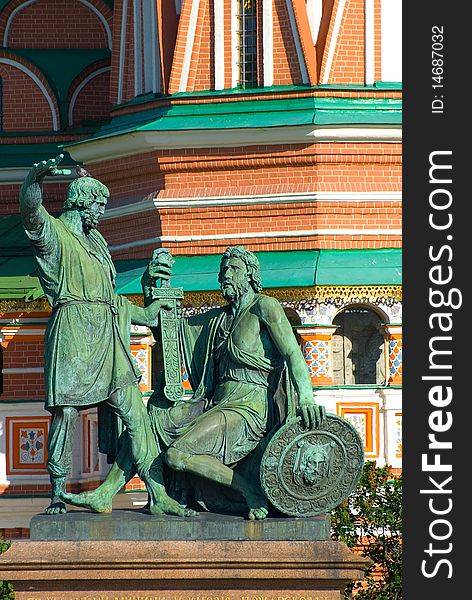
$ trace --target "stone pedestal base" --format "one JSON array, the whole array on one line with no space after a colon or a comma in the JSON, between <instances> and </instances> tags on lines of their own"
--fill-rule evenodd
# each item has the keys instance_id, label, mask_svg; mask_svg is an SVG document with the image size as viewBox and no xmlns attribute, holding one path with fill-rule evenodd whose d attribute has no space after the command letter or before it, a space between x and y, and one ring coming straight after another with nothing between
<instances>
[{"instance_id":1,"label":"stone pedestal base","mask_svg":"<svg viewBox=\"0 0 472 600\"><path fill-rule=\"evenodd\" d=\"M353 554L344 544L330 541L299 541L203 540L163 541L68 541L59 542L17 541L0 559L2 578L12 583L18 600L286 600L341 600L344 587L349 581L361 579L369 561Z\"/></svg>"},{"instance_id":2,"label":"stone pedestal base","mask_svg":"<svg viewBox=\"0 0 472 600\"><path fill-rule=\"evenodd\" d=\"M147 511L133 510L116 510L108 514L95 514L88 511L73 510L65 514L55 515L38 514L32 518L30 524L30 537L32 541L101 541L138 540L142 541L203 540L286 540L301 541L306 540L317 541L330 539L330 515L322 515L310 518L269 518L259 521L251 521L242 517L222 515L202 512L196 517L186 518L164 515L150 515Z\"/></svg>"}]
</instances>

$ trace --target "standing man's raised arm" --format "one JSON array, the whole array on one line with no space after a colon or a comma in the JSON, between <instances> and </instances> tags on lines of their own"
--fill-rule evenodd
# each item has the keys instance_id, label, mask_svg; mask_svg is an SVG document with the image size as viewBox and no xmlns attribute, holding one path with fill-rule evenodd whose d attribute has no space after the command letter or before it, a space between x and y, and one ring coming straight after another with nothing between
<instances>
[{"instance_id":1,"label":"standing man's raised arm","mask_svg":"<svg viewBox=\"0 0 472 600\"><path fill-rule=\"evenodd\" d=\"M46 175L66 175L72 172L69 170L56 168L65 155L61 154L55 158L35 163L29 172L22 185L19 196L20 202L20 210L24 227L28 230L33 230L37 227L40 210L42 206L42 181Z\"/></svg>"}]
</instances>

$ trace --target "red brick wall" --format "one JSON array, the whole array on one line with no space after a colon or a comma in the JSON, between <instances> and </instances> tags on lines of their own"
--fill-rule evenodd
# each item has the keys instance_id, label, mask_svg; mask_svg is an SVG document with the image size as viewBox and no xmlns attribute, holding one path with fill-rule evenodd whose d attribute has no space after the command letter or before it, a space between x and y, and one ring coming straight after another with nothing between
<instances>
[{"instance_id":1,"label":"red brick wall","mask_svg":"<svg viewBox=\"0 0 472 600\"><path fill-rule=\"evenodd\" d=\"M285 0L274 0L273 21L273 62L274 74L273 85L288 85L302 83L302 78L295 45L288 14Z\"/></svg>"},{"instance_id":2,"label":"red brick wall","mask_svg":"<svg viewBox=\"0 0 472 600\"><path fill-rule=\"evenodd\" d=\"M329 83L347 84L352 83L364 84L365 76L365 43L364 0L347 0L342 21L335 52L331 68Z\"/></svg>"},{"instance_id":3,"label":"red brick wall","mask_svg":"<svg viewBox=\"0 0 472 600\"><path fill-rule=\"evenodd\" d=\"M20 10L14 17L10 26L7 46L12 48L25 47L48 48L85 48L108 47L108 41L104 26L97 15L89 8L78 0L38 0ZM96 5L107 18L111 20L111 11L104 3L91 1ZM18 1L10 4L2 20L4 24L12 9L24 2Z\"/></svg>"},{"instance_id":4,"label":"red brick wall","mask_svg":"<svg viewBox=\"0 0 472 600\"><path fill-rule=\"evenodd\" d=\"M197 23L195 34L187 86L187 91L210 90L214 85L214 74L213 41L210 39L213 34L213 16L210 7L210 0L200 0Z\"/></svg>"},{"instance_id":5,"label":"red brick wall","mask_svg":"<svg viewBox=\"0 0 472 600\"><path fill-rule=\"evenodd\" d=\"M43 193L44 205L49 212L58 212L62 209L66 195L67 183L50 183L48 182L44 184ZM0 214L4 215L11 214L19 214L19 196L20 184L0 185ZM50 158L49 156L44 156L45 159ZM1 152L1 144L0 149Z\"/></svg>"},{"instance_id":6,"label":"red brick wall","mask_svg":"<svg viewBox=\"0 0 472 600\"><path fill-rule=\"evenodd\" d=\"M2 344L3 365L2 369L21 368L34 368L43 367L44 363L44 346L43 339L23 339L19 336L6 344ZM3 390L0 401L5 401L15 399L41 399L45 397L44 378L43 373L25 373L11 374L7 373L3 375Z\"/></svg>"},{"instance_id":7,"label":"red brick wall","mask_svg":"<svg viewBox=\"0 0 472 600\"><path fill-rule=\"evenodd\" d=\"M41 81L52 100L55 113L59 122L57 103L53 92L45 78L37 68L21 58L13 57L7 53L0 50L0 76L3 81L3 131L8 132L19 131L23 132L30 131L44 131L53 130L53 114L49 103L44 93L30 75L13 65L3 63L1 59L17 62L29 70Z\"/></svg>"},{"instance_id":8,"label":"red brick wall","mask_svg":"<svg viewBox=\"0 0 472 600\"><path fill-rule=\"evenodd\" d=\"M109 71L96 76L86 84L77 97L73 111L73 120L72 124L75 126L80 126L81 122L85 120L105 120L109 118L109 113L111 106L109 101L110 73Z\"/></svg>"}]
</instances>

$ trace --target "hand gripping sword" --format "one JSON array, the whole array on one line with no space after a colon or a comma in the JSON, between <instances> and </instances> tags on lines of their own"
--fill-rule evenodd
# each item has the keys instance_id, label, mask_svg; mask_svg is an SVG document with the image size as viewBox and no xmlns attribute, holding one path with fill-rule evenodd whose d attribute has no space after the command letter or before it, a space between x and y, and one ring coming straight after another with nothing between
<instances>
[{"instance_id":1,"label":"hand gripping sword","mask_svg":"<svg viewBox=\"0 0 472 600\"><path fill-rule=\"evenodd\" d=\"M183 288L171 288L169 280L160 279L160 287L156 287L156 279L160 277L158 268L162 266L169 270L175 261L168 250L161 248L154 250L149 267L149 274L152 279L151 293L153 299L166 300L171 307L160 311L160 333L163 357L164 377L165 384L164 389L164 394L167 399L174 403L180 400L184 394L184 389L182 383L182 365L179 342L178 301L183 299Z\"/></svg>"}]
</instances>

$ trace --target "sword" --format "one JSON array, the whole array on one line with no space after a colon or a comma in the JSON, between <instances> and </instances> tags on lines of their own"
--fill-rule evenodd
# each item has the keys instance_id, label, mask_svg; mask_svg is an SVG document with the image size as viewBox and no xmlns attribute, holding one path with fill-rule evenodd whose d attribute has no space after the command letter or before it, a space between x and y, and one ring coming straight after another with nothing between
<instances>
[{"instance_id":1,"label":"sword","mask_svg":"<svg viewBox=\"0 0 472 600\"><path fill-rule=\"evenodd\" d=\"M169 401L175 403L181 399L185 392L182 383L182 365L179 342L179 332L178 301L183 299L183 288L171 288L169 280L160 279L160 288L156 284L156 279L161 278L159 267L165 267L168 272L175 261L168 250L161 248L154 250L149 267L149 274L152 278L151 293L153 299L166 300L170 308L160 311L160 334L163 358L164 376L164 395Z\"/></svg>"}]
</instances>

